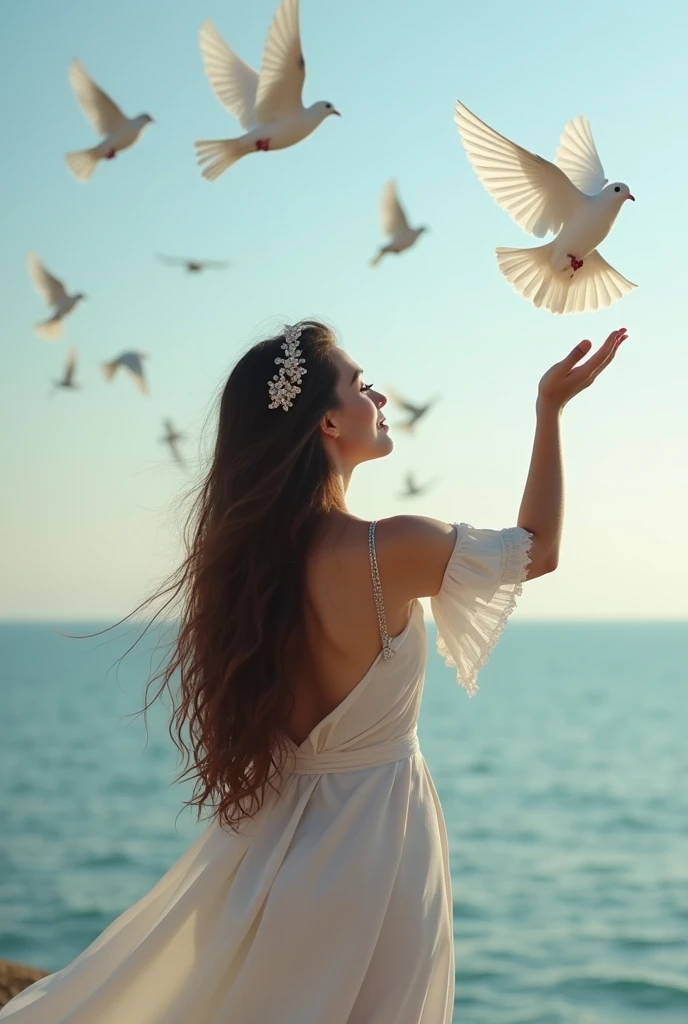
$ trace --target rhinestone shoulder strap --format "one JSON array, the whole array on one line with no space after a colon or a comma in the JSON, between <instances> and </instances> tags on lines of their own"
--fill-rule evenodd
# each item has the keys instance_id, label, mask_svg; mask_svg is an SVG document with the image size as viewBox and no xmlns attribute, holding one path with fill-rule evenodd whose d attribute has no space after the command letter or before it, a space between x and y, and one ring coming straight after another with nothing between
<instances>
[{"instance_id":1,"label":"rhinestone shoulder strap","mask_svg":"<svg viewBox=\"0 0 688 1024\"><path fill-rule=\"evenodd\" d=\"M387 629L382 589L376 553L375 540L375 533L376 521L371 521L369 529L369 552L372 582L382 647L382 653L384 660L388 661L394 656L394 652Z\"/></svg>"}]
</instances>

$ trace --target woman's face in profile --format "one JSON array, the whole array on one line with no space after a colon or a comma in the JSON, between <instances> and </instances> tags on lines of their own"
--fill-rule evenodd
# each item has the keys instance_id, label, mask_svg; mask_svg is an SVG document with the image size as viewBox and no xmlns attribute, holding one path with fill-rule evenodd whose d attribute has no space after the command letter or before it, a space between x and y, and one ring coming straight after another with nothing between
<instances>
[{"instance_id":1,"label":"woman's face in profile","mask_svg":"<svg viewBox=\"0 0 688 1024\"><path fill-rule=\"evenodd\" d=\"M361 462L378 458L388 454L393 450L393 443L382 411L387 401L386 397L364 380L362 368L344 350L337 348L332 355L338 371L337 395L340 405L328 413L323 422L323 431L336 447L337 453L343 465L349 469Z\"/></svg>"}]
</instances>

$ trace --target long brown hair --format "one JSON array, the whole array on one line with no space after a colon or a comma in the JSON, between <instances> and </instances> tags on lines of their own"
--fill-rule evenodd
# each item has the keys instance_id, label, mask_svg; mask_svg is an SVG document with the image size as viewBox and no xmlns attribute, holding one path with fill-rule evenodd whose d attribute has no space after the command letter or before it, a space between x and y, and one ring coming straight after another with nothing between
<instances>
[{"instance_id":1,"label":"long brown hair","mask_svg":"<svg viewBox=\"0 0 688 1024\"><path fill-rule=\"evenodd\" d=\"M232 828L256 813L280 769L292 699L287 671L290 655L302 632L304 575L307 552L323 513L343 506L343 493L321 439L320 420L336 403L337 370L331 355L337 344L330 329L317 321L306 321L299 342L307 373L290 410L269 409L268 383L275 371L275 359L282 354L283 334L255 344L233 367L221 397L217 436L210 469L201 485L185 526L185 559L163 585L135 611L163 597L181 606L178 632L163 668L147 683L144 713L166 688L173 699L169 732L185 762L177 779L194 778L194 794L185 806L213 806L212 816ZM147 699L150 686L162 681L151 702ZM179 669L179 691L170 682Z\"/></svg>"}]
</instances>

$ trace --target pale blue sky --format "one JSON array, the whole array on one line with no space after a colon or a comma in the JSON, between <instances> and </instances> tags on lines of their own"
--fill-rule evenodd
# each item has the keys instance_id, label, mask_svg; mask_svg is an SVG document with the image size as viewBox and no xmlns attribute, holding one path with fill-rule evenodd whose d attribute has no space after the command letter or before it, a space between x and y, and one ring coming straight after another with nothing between
<instances>
[{"instance_id":1,"label":"pale blue sky","mask_svg":"<svg viewBox=\"0 0 688 1024\"><path fill-rule=\"evenodd\" d=\"M248 157L210 185L194 165L193 139L239 135L238 124L220 107L205 79L197 39L199 25L209 17L240 55L256 66L276 0L120 0L112 6L85 0L27 0L4 8L0 57L6 105L3 120L1 281L3 322L0 428L3 440L2 616L17 618L105 617L126 614L178 556L175 503L182 478L158 442L164 415L189 434L194 456L209 405L239 352L283 321L318 315L332 324L375 386L393 385L420 399L441 390L443 399L414 440L400 437L393 457L361 468L350 489L351 511L368 518L410 511L491 527L514 523L531 449L534 393L540 374L584 336L597 340L624 324L631 332L611 371L565 411L564 428L568 492L565 537L559 572L527 586L522 617L686 617L687 544L685 283L686 74L684 54L688 17L679 4L653 3L651 20L627 3L486 3L301 0L302 35L308 70L304 101L331 100L342 113L293 150ZM484 191L467 162L452 120L457 96L507 137L552 158L564 123L579 112L589 117L608 177L626 180L638 201L625 207L602 252L639 289L610 309L591 316L558 318L534 308L514 293L496 270L493 246L531 243ZM86 186L69 176L62 154L96 141L68 87L67 68L74 55L130 115L148 111L156 120L135 148L100 168ZM46 314L25 270L28 250L89 300L68 320L65 341L50 344L33 335L31 324ZM380 190L389 176L397 177L411 220L431 227L414 250L371 271L367 264L380 240L377 212ZM122 378L106 386L98 363L128 348L149 352L150 398L143 398ZM232 260L230 271L192 277L155 263L154 252ZM45 395L71 343L78 345L83 392ZM410 504L395 497L406 469L442 479L429 495Z\"/></svg>"}]
</instances>

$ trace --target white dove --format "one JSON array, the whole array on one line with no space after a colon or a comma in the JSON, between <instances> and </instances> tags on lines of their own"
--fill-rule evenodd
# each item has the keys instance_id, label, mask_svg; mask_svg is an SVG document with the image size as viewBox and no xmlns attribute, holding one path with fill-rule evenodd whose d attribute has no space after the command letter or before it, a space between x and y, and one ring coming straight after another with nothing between
<instances>
[{"instance_id":1,"label":"white dove","mask_svg":"<svg viewBox=\"0 0 688 1024\"><path fill-rule=\"evenodd\" d=\"M149 393L143 370L142 359L146 358L146 354L134 351L123 353L115 359L101 364L106 380L111 380L116 371L120 366L126 368L129 372L135 385L140 392L145 395Z\"/></svg>"},{"instance_id":2,"label":"white dove","mask_svg":"<svg viewBox=\"0 0 688 1024\"><path fill-rule=\"evenodd\" d=\"M389 240L379 251L371 261L371 266L376 266L386 253L400 253L411 247L422 233L426 231L426 227L413 228L409 226L405 212L399 200L395 181L391 180L385 184L380 202L379 213L383 232L388 236Z\"/></svg>"},{"instance_id":3,"label":"white dove","mask_svg":"<svg viewBox=\"0 0 688 1024\"><path fill-rule=\"evenodd\" d=\"M596 248L609 232L624 202L635 199L626 184L619 182L608 184L587 119L579 115L565 125L554 164L524 149L500 135L457 100L455 120L470 162L488 192L524 230L542 238L550 231L557 236L551 241L536 248L496 248L499 269L516 290L537 307L543 307L555 314L586 312L609 306L636 287L607 263Z\"/></svg>"},{"instance_id":4,"label":"white dove","mask_svg":"<svg viewBox=\"0 0 688 1024\"><path fill-rule=\"evenodd\" d=\"M31 252L28 258L28 269L35 289L48 305L54 307L54 313L50 318L35 325L34 329L38 335L47 340L57 340L62 336L63 328L62 321L76 306L86 296L82 293L69 295L61 281L49 273L41 263L36 254Z\"/></svg>"},{"instance_id":5,"label":"white dove","mask_svg":"<svg viewBox=\"0 0 688 1024\"><path fill-rule=\"evenodd\" d=\"M176 462L182 466L186 466L178 447L178 442L184 439L185 435L176 431L171 419L167 418L162 421L165 428L165 435L159 441L168 445L172 455Z\"/></svg>"},{"instance_id":6,"label":"white dove","mask_svg":"<svg viewBox=\"0 0 688 1024\"><path fill-rule=\"evenodd\" d=\"M76 348L72 348L68 353L65 362L62 379L53 379L53 386L48 395L54 395L58 388L73 389L79 388L79 385L74 382L76 367Z\"/></svg>"},{"instance_id":7,"label":"white dove","mask_svg":"<svg viewBox=\"0 0 688 1024\"><path fill-rule=\"evenodd\" d=\"M133 145L145 127L154 121L149 114L142 114L135 118L127 118L109 96L96 85L78 60L74 59L70 65L69 74L70 85L87 119L91 122L97 133L104 137L99 144L91 148L67 153L65 159L70 170L78 180L85 181L89 179L101 159L113 160L117 153Z\"/></svg>"},{"instance_id":8,"label":"white dove","mask_svg":"<svg viewBox=\"0 0 688 1024\"><path fill-rule=\"evenodd\" d=\"M200 45L206 73L212 88L220 102L238 119L246 134L230 140L202 140L195 143L198 162L204 168L203 175L207 180L214 180L240 158L252 152L286 148L306 139L328 115L340 115L331 103L320 101L304 109L302 102L302 90L305 78L305 66L299 34L299 0L282 0L271 23L264 49L260 74L243 62L227 45L211 22L207 20L200 29Z\"/></svg>"}]
</instances>

